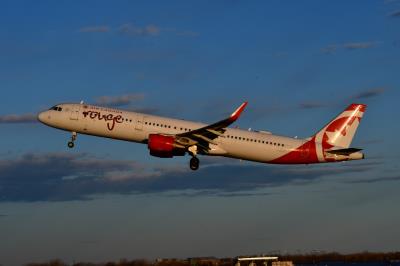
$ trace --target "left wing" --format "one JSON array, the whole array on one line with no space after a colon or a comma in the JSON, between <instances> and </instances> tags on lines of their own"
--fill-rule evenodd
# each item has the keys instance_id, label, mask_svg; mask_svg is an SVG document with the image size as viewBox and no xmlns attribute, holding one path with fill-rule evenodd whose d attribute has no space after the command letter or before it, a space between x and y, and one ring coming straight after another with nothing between
<instances>
[{"instance_id":1,"label":"left wing","mask_svg":"<svg viewBox=\"0 0 400 266\"><path fill-rule=\"evenodd\" d=\"M244 102L227 118L212 124L206 126L201 128L196 129L192 131L181 133L176 135L176 142L181 145L188 147L194 145L196 145L204 151L209 151L209 144L215 144L214 139L218 137L223 135L226 130L225 128L235 122L240 116L243 111L247 105L247 102Z\"/></svg>"}]
</instances>

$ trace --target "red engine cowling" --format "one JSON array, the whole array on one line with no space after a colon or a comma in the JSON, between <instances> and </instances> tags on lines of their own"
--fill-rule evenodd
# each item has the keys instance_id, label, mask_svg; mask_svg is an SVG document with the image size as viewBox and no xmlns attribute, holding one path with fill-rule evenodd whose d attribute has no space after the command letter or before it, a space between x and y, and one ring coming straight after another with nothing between
<instances>
[{"instance_id":1,"label":"red engine cowling","mask_svg":"<svg viewBox=\"0 0 400 266\"><path fill-rule=\"evenodd\" d=\"M176 148L175 143L175 137L156 134L151 134L149 135L148 144L148 148L150 151L150 155L163 158L171 158L174 156L181 156L185 154L185 150L183 149Z\"/></svg>"}]
</instances>

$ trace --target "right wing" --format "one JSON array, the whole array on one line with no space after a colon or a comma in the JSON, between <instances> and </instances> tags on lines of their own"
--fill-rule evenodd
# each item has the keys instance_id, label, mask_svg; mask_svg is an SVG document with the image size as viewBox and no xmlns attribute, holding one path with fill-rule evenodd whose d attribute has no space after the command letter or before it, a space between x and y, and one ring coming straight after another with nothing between
<instances>
[{"instance_id":1,"label":"right wing","mask_svg":"<svg viewBox=\"0 0 400 266\"><path fill-rule=\"evenodd\" d=\"M244 102L227 118L212 124L187 132L176 134L176 142L180 145L187 147L194 145L196 145L205 152L209 150L209 144L216 144L213 140L220 136L222 136L228 126L235 122L240 116L243 111L247 105L247 102Z\"/></svg>"}]
</instances>

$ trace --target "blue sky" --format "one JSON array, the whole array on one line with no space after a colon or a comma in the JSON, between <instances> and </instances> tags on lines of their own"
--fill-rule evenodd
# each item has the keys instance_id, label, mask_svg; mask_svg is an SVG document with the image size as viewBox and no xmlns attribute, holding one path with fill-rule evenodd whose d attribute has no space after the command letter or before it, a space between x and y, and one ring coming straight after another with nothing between
<instances>
[{"instance_id":1,"label":"blue sky","mask_svg":"<svg viewBox=\"0 0 400 266\"><path fill-rule=\"evenodd\" d=\"M400 247L399 174L398 118L400 43L400 1L309 1L2 1L0 11L0 135L0 264L17 265L25 262L60 258L69 262L81 260L99 261L123 258L142 258L206 256L231 256L279 251L284 252L306 252L317 250L348 252L368 250L375 251L391 251ZM202 167L196 174L188 170L187 158L161 159L150 156L145 145L78 135L77 148L71 151L65 146L70 134L49 128L36 122L35 113L61 102L82 101L212 123L222 118L246 99L250 104L236 125L245 128L249 127L289 136L307 137L313 134L351 102L367 103L368 108L354 141L354 147L364 147L367 157L365 161L323 165L297 166L274 166L217 158L202 158Z\"/></svg>"}]
</instances>

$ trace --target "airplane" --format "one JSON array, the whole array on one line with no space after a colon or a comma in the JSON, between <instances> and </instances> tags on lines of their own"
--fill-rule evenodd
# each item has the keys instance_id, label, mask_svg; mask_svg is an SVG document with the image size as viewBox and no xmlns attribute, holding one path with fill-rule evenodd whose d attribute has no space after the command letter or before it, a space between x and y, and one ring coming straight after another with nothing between
<instances>
[{"instance_id":1,"label":"airplane","mask_svg":"<svg viewBox=\"0 0 400 266\"><path fill-rule=\"evenodd\" d=\"M245 130L228 127L237 120L247 105L247 101L243 103L228 117L213 124L206 124L117 109L82 103L58 104L45 111L38 114L38 120L44 124L51 127L71 132L71 139L68 143L68 148L73 148L78 133L145 144L147 145L150 155L163 158L170 158L187 154L191 155L190 164L190 169L195 170L199 168L200 162L197 155L221 156L264 163L279 164L307 164L337 162L364 159L364 155L359 148L351 148L350 145L366 109L366 105L353 103L319 131L310 137L303 139L275 135L266 131Z\"/></svg>"}]
</instances>

